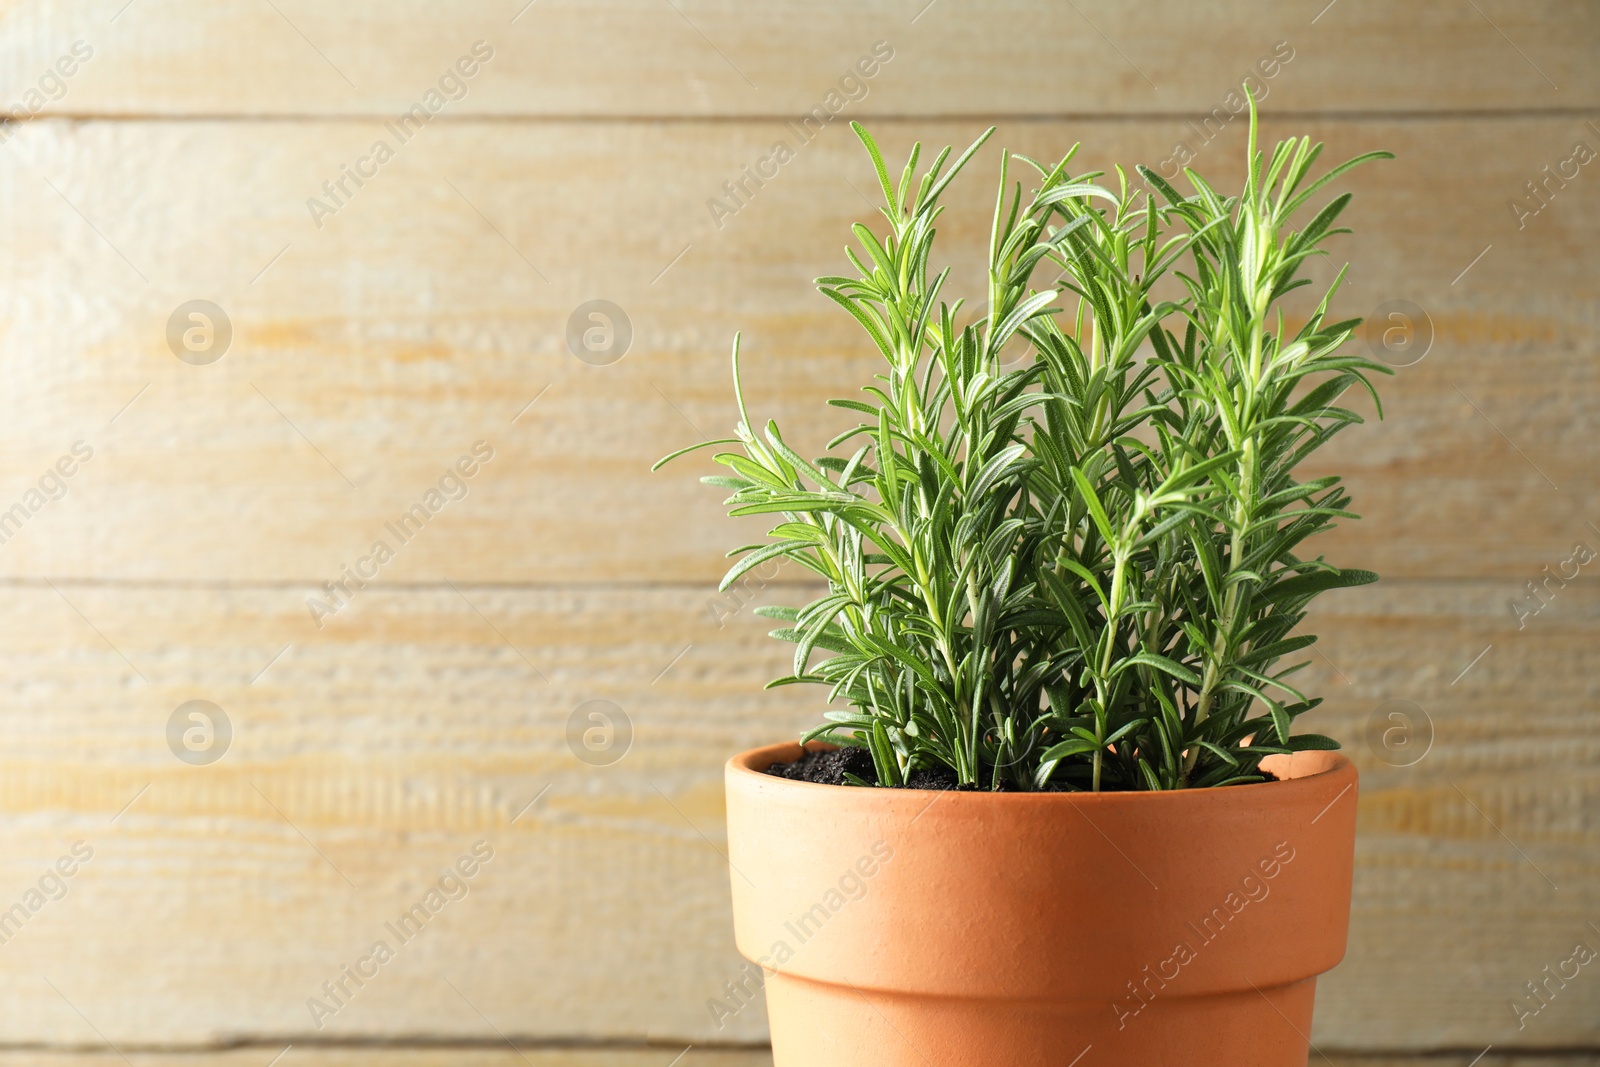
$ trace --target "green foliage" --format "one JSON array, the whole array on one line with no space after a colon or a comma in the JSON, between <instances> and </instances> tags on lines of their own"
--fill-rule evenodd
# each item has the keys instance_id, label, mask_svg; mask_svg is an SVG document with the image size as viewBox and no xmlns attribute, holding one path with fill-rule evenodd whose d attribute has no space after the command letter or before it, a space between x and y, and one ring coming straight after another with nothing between
<instances>
[{"instance_id":1,"label":"green foliage","mask_svg":"<svg viewBox=\"0 0 1600 1067\"><path fill-rule=\"evenodd\" d=\"M1316 640L1294 632L1317 593L1376 579L1302 554L1302 543L1350 512L1338 477L1295 480L1297 465L1359 416L1337 401L1386 366L1338 351L1360 320L1329 321L1336 280L1300 327L1287 328L1278 302L1309 280L1300 276L1351 197L1340 194L1295 230L1290 220L1330 181L1377 152L1310 179L1321 147L1302 137L1258 154L1252 102L1248 177L1240 195L1226 198L1189 170L1189 197L1141 166L1142 190L1121 170L1071 175L1072 152L1053 166L1004 153L989 252L987 316L958 328L960 306L940 299L949 269L928 277L940 195L989 134L952 162L947 147L918 178L919 144L894 183L875 142L857 125L886 198L887 234L853 226L860 249L845 252L857 277L822 277L820 291L857 319L886 362L861 399L831 401L862 416L815 461L794 452L771 421L756 434L734 374L740 417L734 451L718 452L731 515L771 514L781 519L764 545L743 547L723 586L776 555L800 564L826 582L826 593L803 607L759 609L784 623L773 635L794 643L793 674L772 684L822 683L839 709L807 735L869 750L881 785L899 785L919 769L949 768L961 784L983 788L1117 790L1219 786L1261 780L1257 764L1265 754L1335 746L1324 736L1291 733L1295 718L1321 702L1296 688L1283 661ZM998 354L1014 337L1032 353L1008 369ZM1038 181L1029 197L1009 172L1019 169Z\"/></svg>"}]
</instances>

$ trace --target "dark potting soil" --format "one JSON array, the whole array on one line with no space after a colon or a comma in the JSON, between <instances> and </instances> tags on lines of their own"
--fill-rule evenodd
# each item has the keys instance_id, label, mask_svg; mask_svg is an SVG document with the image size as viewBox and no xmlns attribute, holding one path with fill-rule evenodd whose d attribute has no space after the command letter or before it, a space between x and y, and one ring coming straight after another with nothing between
<instances>
[{"instance_id":1,"label":"dark potting soil","mask_svg":"<svg viewBox=\"0 0 1600 1067\"><path fill-rule=\"evenodd\" d=\"M869 784L877 784L878 778L870 753L860 748L842 748L828 751L809 751L799 760L792 762L773 762L764 773L788 779L828 785L848 785L847 773ZM978 786L958 784L955 771L941 767L932 769L921 769L913 772L904 787L912 789L978 791ZM1014 791L1008 783L1002 783L1002 791Z\"/></svg>"},{"instance_id":2,"label":"dark potting soil","mask_svg":"<svg viewBox=\"0 0 1600 1067\"><path fill-rule=\"evenodd\" d=\"M764 772L775 777L826 785L849 785L848 774L870 784L876 784L878 779L871 755L863 748L840 748L832 750L809 751L795 762L773 762ZM912 773L904 788L930 790L980 791L978 786L958 784L954 770L943 767L920 769ZM1060 783L1051 783L1045 791L1069 791L1070 787ZM1268 781L1278 780L1272 772L1258 769L1258 773ZM1002 782L1000 791L1012 792L1015 786Z\"/></svg>"},{"instance_id":3,"label":"dark potting soil","mask_svg":"<svg viewBox=\"0 0 1600 1067\"><path fill-rule=\"evenodd\" d=\"M798 762L773 762L765 772L776 777L827 785L848 785L845 775L851 773L865 781L875 783L877 779L872 758L866 750L858 748L841 748L827 751L807 751Z\"/></svg>"}]
</instances>

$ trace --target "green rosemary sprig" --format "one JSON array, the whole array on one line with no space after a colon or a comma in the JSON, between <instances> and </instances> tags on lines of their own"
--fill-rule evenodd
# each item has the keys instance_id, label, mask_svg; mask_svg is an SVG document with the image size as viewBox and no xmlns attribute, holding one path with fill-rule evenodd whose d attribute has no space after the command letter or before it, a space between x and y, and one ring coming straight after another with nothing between
<instances>
[{"instance_id":1,"label":"green rosemary sprig","mask_svg":"<svg viewBox=\"0 0 1600 1067\"><path fill-rule=\"evenodd\" d=\"M895 182L872 138L856 123L884 193L886 232L853 226L860 251L846 249L856 276L819 278L820 291L854 317L881 353L886 368L859 398L829 401L862 417L817 460L802 459L770 421L757 434L741 396L736 337L733 369L741 422L715 458L732 472L705 480L732 490L730 515L771 514L779 519L766 543L741 547L723 586L781 555L813 571L828 588L804 607L757 609L786 624L773 635L796 644L792 674L771 684L822 683L836 707L808 735L870 751L879 785L902 785L917 771L947 768L962 785L995 789L1168 789L1259 781L1265 754L1335 746L1326 736L1292 733L1294 719L1321 702L1297 689L1280 661L1316 641L1293 633L1317 593L1376 579L1301 554L1302 543L1350 512L1338 477L1295 480L1297 464L1360 416L1337 401L1386 365L1338 352L1360 320L1330 321L1337 278L1300 327L1286 328L1280 301L1307 282L1300 270L1330 236L1350 194L1338 195L1298 230L1290 220L1326 185L1376 152L1310 178L1321 147L1302 137L1258 154L1252 100L1248 175L1241 195L1224 198L1192 170L1188 197L1142 166L1142 189L1125 172L1070 174L1075 149L1053 166L1004 153L990 242L986 316L958 328L961 305L940 299L950 269L928 276L940 195L994 130L952 161L946 147L920 175L918 144ZM1015 337L1025 338L1034 358L1007 369L998 354ZM1039 182L1028 196L1009 173L1018 163Z\"/></svg>"}]
</instances>

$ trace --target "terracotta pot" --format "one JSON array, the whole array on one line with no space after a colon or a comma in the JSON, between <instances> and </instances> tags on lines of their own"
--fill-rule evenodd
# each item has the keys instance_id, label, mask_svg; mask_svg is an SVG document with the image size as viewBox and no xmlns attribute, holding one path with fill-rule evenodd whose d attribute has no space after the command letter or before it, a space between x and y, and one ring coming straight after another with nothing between
<instances>
[{"instance_id":1,"label":"terracotta pot","mask_svg":"<svg viewBox=\"0 0 1600 1067\"><path fill-rule=\"evenodd\" d=\"M1098 794L1002 794L851 788L788 781L756 770L801 754L794 743L746 751L725 768L735 933L741 954L762 966L776 1067L1029 1067L1305 1067L1316 977L1338 963L1346 951L1358 777L1352 763L1333 752L1307 752L1263 761L1282 781L1212 790Z\"/></svg>"}]
</instances>

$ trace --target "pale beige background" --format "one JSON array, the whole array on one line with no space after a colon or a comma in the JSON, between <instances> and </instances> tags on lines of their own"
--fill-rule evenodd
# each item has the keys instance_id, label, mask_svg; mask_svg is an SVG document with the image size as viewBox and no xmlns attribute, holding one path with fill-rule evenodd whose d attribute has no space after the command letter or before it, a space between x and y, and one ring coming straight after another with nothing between
<instances>
[{"instance_id":1,"label":"pale beige background","mask_svg":"<svg viewBox=\"0 0 1600 1067\"><path fill-rule=\"evenodd\" d=\"M847 394L874 369L867 344L809 281L841 269L848 222L867 217L872 172L842 119L863 118L896 157L917 137L937 146L1000 124L996 144L1044 157L1082 140L1088 162L1159 162L1280 41L1294 52L1268 85L1266 132L1325 138L1331 159L1382 146L1400 157L1351 178L1349 315L1407 299L1432 319L1432 351L1386 384L1387 421L1349 432L1319 464L1346 473L1364 520L1328 540L1330 556L1383 573L1382 585L1329 598L1316 614L1322 727L1346 740L1364 773L1351 953L1322 986L1315 1039L1327 1062L1385 1064L1540 1064L1537 1049L1600 1050L1600 970L1588 967L1519 1031L1509 1003L1580 940L1600 948L1599 591L1587 568L1521 628L1508 603L1584 543L1600 549L1599 165L1585 166L1522 225L1508 203L1584 143L1600 148L1600 10L1581 0L1308 0L814 3L210 0L32 0L0 11L0 88L11 106L81 40L93 51L41 115L7 126L0 156L0 509L15 503L79 439L94 455L1 549L0 910L79 840L94 858L0 950L0 1063L268 1064L306 1063L652 1065L766 1063L759 1009L717 1030L705 1005L736 972L721 846L720 762L731 750L788 735L816 712L812 694L759 690L788 658L748 609L714 595L723 550L741 541L690 463L650 475L653 458L732 422L725 355L734 329L745 330L750 400L804 442L825 438L824 397ZM305 1004L478 839L496 849L466 898L450 905L320 1031ZM478 439L495 457L348 607L317 628L305 598L355 560ZM319 228L305 204L480 39L495 50L469 87ZM894 51L859 99L719 228L706 204L882 40ZM995 153L952 192L943 241L962 290L978 279ZM591 698L616 702L633 722L632 750L608 768L579 763L565 741L569 713ZM220 762L188 767L167 749L168 716L191 698L223 706L236 734ZM217 302L232 322L231 348L209 367L179 362L165 341L168 316L193 298ZM619 363L591 367L568 352L567 318L591 298L623 307L634 339ZM1409 768L1363 739L1383 704L1403 699L1432 718L1433 749ZM1206 173L1236 180L1243 130L1236 121L1197 158ZM803 597L786 573L754 599Z\"/></svg>"}]
</instances>

